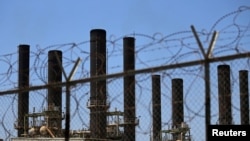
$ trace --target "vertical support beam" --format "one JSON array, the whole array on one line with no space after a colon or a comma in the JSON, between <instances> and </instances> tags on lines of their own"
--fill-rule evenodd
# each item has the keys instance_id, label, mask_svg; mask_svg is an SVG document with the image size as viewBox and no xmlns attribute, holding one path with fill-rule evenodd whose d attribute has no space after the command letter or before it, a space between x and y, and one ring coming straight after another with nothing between
<instances>
[{"instance_id":1,"label":"vertical support beam","mask_svg":"<svg viewBox=\"0 0 250 141\"><path fill-rule=\"evenodd\" d=\"M152 104L153 120L153 141L159 141L161 136L161 127L162 129L161 124L161 82L160 75L152 75Z\"/></svg>"},{"instance_id":2,"label":"vertical support beam","mask_svg":"<svg viewBox=\"0 0 250 141\"><path fill-rule=\"evenodd\" d=\"M62 51L56 50L52 50L48 52L48 84L59 83L63 82L62 81L62 71L61 67L62 61ZM60 86L56 86L58 87L49 87L48 90L48 109L53 111L54 107L57 107L59 111L58 112L57 114L60 114L57 116L61 117L62 107L62 87ZM55 126L56 123L56 127L60 129L57 130L61 130L62 126L61 128L62 123L61 119L54 118L51 116L48 121L48 126L51 127Z\"/></svg>"},{"instance_id":3,"label":"vertical support beam","mask_svg":"<svg viewBox=\"0 0 250 141\"><path fill-rule=\"evenodd\" d=\"M246 70L240 70L239 73L239 79L240 95L240 113L241 121L241 125L249 125L249 89L248 85L249 87L248 78L248 71Z\"/></svg>"},{"instance_id":4,"label":"vertical support beam","mask_svg":"<svg viewBox=\"0 0 250 141\"><path fill-rule=\"evenodd\" d=\"M211 101L210 94L210 64L209 60L212 56L213 49L217 38L218 36L218 32L214 31L212 38L208 47L207 53L206 53L202 44L199 38L194 26L192 24L191 29L194 35L198 45L205 60L204 68L205 68L205 87L205 131L208 127L209 124L210 126L211 115L211 111L210 106L211 108L211 104L210 99ZM208 141L207 136L208 138L207 131L206 133L206 141Z\"/></svg>"},{"instance_id":5,"label":"vertical support beam","mask_svg":"<svg viewBox=\"0 0 250 141\"><path fill-rule=\"evenodd\" d=\"M208 127L211 123L210 124L211 118L211 98L210 93L211 89L210 84L210 64L208 60L206 60L204 66L204 70L205 68L204 72L205 90L205 129L209 129L208 128ZM205 132L205 135L206 141L208 141L208 136L209 136L207 132ZM204 130L206 131L208 130Z\"/></svg>"},{"instance_id":6,"label":"vertical support beam","mask_svg":"<svg viewBox=\"0 0 250 141\"><path fill-rule=\"evenodd\" d=\"M107 100L106 87L106 79L102 80L95 80L90 82L90 106L91 104L90 111L90 124L91 138L95 138L104 139L106 138L106 111L108 107L106 100ZM106 31L102 29L94 29L90 31L90 73L91 77L95 77L99 75L106 75Z\"/></svg>"},{"instance_id":7,"label":"vertical support beam","mask_svg":"<svg viewBox=\"0 0 250 141\"><path fill-rule=\"evenodd\" d=\"M65 130L65 141L69 141L70 139L69 140L70 136L69 134L70 130L70 86L68 81L67 79L66 90L66 115L65 119L66 117Z\"/></svg>"},{"instance_id":8,"label":"vertical support beam","mask_svg":"<svg viewBox=\"0 0 250 141\"><path fill-rule=\"evenodd\" d=\"M18 46L19 50L19 59L18 78L18 88L21 89L29 88L29 69L30 51L30 46L28 45L20 45ZM27 90L28 91L23 91L18 93L18 127L19 125L18 132L18 137L21 137L22 134L27 134L28 132L28 117L24 116L29 113L29 91Z\"/></svg>"},{"instance_id":9,"label":"vertical support beam","mask_svg":"<svg viewBox=\"0 0 250 141\"><path fill-rule=\"evenodd\" d=\"M220 65L217 67L218 73L218 88L219 106L219 124L222 125L231 125L232 123L231 100L231 90L230 73L230 66L228 65Z\"/></svg>"},{"instance_id":10,"label":"vertical support beam","mask_svg":"<svg viewBox=\"0 0 250 141\"><path fill-rule=\"evenodd\" d=\"M172 122L173 120L172 126L177 128L181 126L181 125L184 121L184 116L183 99L183 79L177 78L173 79L172 80ZM178 135L173 134L173 140L177 140L178 139Z\"/></svg>"},{"instance_id":11,"label":"vertical support beam","mask_svg":"<svg viewBox=\"0 0 250 141\"><path fill-rule=\"evenodd\" d=\"M124 119L125 123L124 128L124 140L127 141L135 141L135 122L130 122L136 120L135 103L135 75L131 75L129 76L124 76ZM128 71L134 71L135 69L135 38L131 37L124 37L123 40L123 63L124 73L126 73Z\"/></svg>"}]
</instances>

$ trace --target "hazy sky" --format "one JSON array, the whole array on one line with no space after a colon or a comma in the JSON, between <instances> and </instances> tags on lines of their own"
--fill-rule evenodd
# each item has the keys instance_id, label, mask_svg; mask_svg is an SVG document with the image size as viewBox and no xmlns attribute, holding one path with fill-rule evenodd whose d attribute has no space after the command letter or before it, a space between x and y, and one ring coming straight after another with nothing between
<instances>
[{"instance_id":1,"label":"hazy sky","mask_svg":"<svg viewBox=\"0 0 250 141\"><path fill-rule=\"evenodd\" d=\"M104 28L107 32L107 36L113 35L120 36L133 32L151 35L157 32L159 32L165 35L184 30L190 30L190 25L194 25L197 30L205 29L207 30L220 18L226 14L236 10L241 6L250 6L250 1L246 0L162 0L109 0L74 0L70 1L62 0L6 0L0 0L0 40L1 46L0 55L16 52L18 44L30 44L31 48L37 45L41 47L56 44L85 41L89 39L89 33L91 29L98 28Z\"/></svg>"}]
</instances>

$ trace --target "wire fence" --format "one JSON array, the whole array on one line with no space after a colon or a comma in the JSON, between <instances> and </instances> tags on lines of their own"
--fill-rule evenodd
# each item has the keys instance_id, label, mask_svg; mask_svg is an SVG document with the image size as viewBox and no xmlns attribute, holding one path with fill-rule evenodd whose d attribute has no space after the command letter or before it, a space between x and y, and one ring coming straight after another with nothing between
<instances>
[{"instance_id":1,"label":"wire fence","mask_svg":"<svg viewBox=\"0 0 250 141\"><path fill-rule=\"evenodd\" d=\"M28 87L20 88L18 77L20 69L18 52L1 55L0 60L1 67L0 72L0 100L2 104L0 111L0 139L18 141L18 136L27 137L26 140L42 137L47 137L55 140L68 134L70 138L86 138L86 140L127 140L131 139L140 140L168 140L179 137L167 136L174 124L186 124L180 127L187 127L191 140L206 141L206 124L222 124L220 107L220 92L230 92L232 108L229 121L233 124L242 124L241 99L240 101L241 87L245 88L248 94L249 83L240 79L243 71L243 78L248 78L248 72L250 68L250 15L250 8L245 6L223 16L214 23L210 30L191 30L178 32L168 35L157 33L150 35L135 33L129 34L119 37L112 35L105 39L105 61L102 54L91 55L91 47L93 43L92 39L77 43L70 43L51 45L46 47L36 46L30 51L29 82ZM62 67L52 74L54 75L60 72L62 84L52 84L48 82L49 76L49 51L58 51L62 53ZM19 125L19 96L23 91L29 92L28 113L22 114L30 119L24 123L29 123L23 132L18 135ZM61 86L61 107L50 107L48 90L55 86ZM134 69L130 61L125 66L124 43L124 38L130 38L135 39L135 46L134 53L128 57L128 61L134 56ZM61 133L58 129L49 129L55 126L48 120L58 121L54 119L50 119L48 114L51 109L60 115L60 128L64 129ZM219 74L219 65L228 68L229 72L229 77L223 79ZM179 99L180 106L176 115L173 97L178 94L184 99ZM214 31L219 33L214 45L210 47ZM67 78L73 70L76 70L70 81L70 87L67 87ZM155 90L154 76L160 76ZM74 68L79 57L82 61ZM158 91L160 98L154 102ZM221 82L230 82L220 87ZM221 108L227 111L230 107ZM123 67L130 68L125 71ZM158 129L157 136L154 131ZM160 121L155 123L155 118ZM69 127L69 133L65 132ZM100 43L95 42L97 47ZM245 83L240 85L241 80ZM223 86L225 90L220 90ZM249 113L249 104L247 108ZM247 118L249 123L249 114Z\"/></svg>"}]
</instances>

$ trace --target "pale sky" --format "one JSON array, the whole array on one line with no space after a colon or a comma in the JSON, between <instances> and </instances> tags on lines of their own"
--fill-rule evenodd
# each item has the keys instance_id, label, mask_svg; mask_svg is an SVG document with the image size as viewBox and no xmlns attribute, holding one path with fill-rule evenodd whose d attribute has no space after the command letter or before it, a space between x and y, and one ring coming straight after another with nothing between
<instances>
[{"instance_id":1,"label":"pale sky","mask_svg":"<svg viewBox=\"0 0 250 141\"><path fill-rule=\"evenodd\" d=\"M89 33L91 29L100 28L107 30L107 38L111 35L121 36L133 32L151 35L157 32L167 35L176 32L186 30L190 30L190 25L194 25L197 30L205 29L206 30L210 30L214 22L226 14L236 10L241 6L250 6L250 1L246 0L169 0L128 0L124 1L120 0L75 0L71 1L61 0L44 0L40 1L34 0L0 0L0 42L3 49L0 51L0 55L17 51L18 44L30 44L31 48L37 45L42 46L48 46L54 44L85 41L89 39Z\"/></svg>"}]
</instances>

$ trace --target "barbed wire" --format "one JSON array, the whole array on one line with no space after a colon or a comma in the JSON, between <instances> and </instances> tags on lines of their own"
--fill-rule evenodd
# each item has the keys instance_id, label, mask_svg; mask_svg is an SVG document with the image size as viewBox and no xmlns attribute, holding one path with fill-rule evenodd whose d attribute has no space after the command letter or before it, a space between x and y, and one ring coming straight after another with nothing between
<instances>
[{"instance_id":1,"label":"barbed wire","mask_svg":"<svg viewBox=\"0 0 250 141\"><path fill-rule=\"evenodd\" d=\"M156 33L152 35L148 35L140 33L133 33L118 37L114 35L110 35L106 42L107 46L107 74L117 73L123 71L122 59L123 53L123 45L122 41L123 37L132 37L136 38L136 49L135 53L136 59L136 69L141 69L172 64L176 64L188 61L200 60L204 59L191 30L189 31L180 31L167 35L160 33ZM238 54L250 52L250 18L250 7L244 5L237 10L223 16L216 21L208 32L203 29L197 31L206 51L212 35L215 30L220 33L213 51L213 57L225 56L233 54ZM198 127L199 123L204 124L204 96L197 96L192 92L200 93L204 92L204 88L200 88L200 83L204 83L204 73L203 75L204 66L196 66L165 70L157 72L162 77L162 96L164 100L164 110L162 114L163 120L163 129L171 122L171 116L168 115L171 110L170 80L177 77L187 78L189 83L185 82L185 93L184 97L185 115L185 120L194 127ZM82 60L77 71L74 76L74 80L82 79L90 77L90 40L86 40L78 43L66 43L50 45L45 47L38 45L31 51L30 58L31 62L30 69L30 86L43 85L48 83L47 69L48 51L53 50L59 50L63 52L63 66L68 74L79 56ZM144 125L139 125L136 132L143 136L150 136L152 128L151 117L152 113L151 108L152 104L151 99L151 95L145 95L151 93L151 75L156 73L150 72L136 75L136 105L137 113L147 121ZM71 97L72 104L71 111L72 127L80 128L79 123L74 125L74 120L80 122L83 127L89 128L89 111L83 103L87 103L90 94L89 83L78 84L71 88ZM17 118L17 94L11 95L2 95L1 100L4 104L1 109L0 122L0 135L6 140L15 136L15 130L12 125ZM18 52L0 55L0 64L2 64L0 71L0 91L4 91L18 88L17 84L18 68ZM108 91L108 98L111 102L111 107L116 107L123 109L122 105L123 101L123 90L118 88L122 88L122 77L107 79ZM30 96L31 106L37 107L40 112L46 105L46 97L47 90L43 89L41 90L32 91ZM237 63L242 65L242 69L250 70L250 60L247 58L242 62L237 61L223 62L220 63L227 63L233 66ZM217 101L218 97L215 91L217 86L213 80L211 84L215 89L212 93L212 101ZM232 90L236 89L238 81L236 75L232 74ZM212 111L212 121L217 120L218 116L218 111ZM198 139L204 138L204 134L194 131ZM239 111L239 106L233 105L234 110ZM211 72L216 72L216 67L213 67ZM242 19L241 15L249 15ZM64 94L66 89L63 89ZM198 88L200 90L193 90Z\"/></svg>"}]
</instances>

